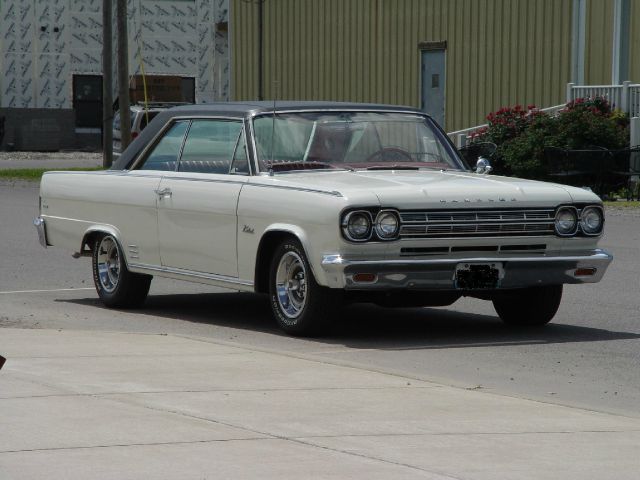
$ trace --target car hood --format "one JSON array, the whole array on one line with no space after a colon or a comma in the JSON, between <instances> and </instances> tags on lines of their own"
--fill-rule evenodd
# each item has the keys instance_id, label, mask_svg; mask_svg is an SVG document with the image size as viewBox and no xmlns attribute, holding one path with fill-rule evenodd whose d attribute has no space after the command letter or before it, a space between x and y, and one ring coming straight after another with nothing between
<instances>
[{"instance_id":1,"label":"car hood","mask_svg":"<svg viewBox=\"0 0 640 480\"><path fill-rule=\"evenodd\" d=\"M388 207L405 208L419 208L428 205L440 208L463 208L467 206L484 207L509 207L554 206L561 203L582 202L600 202L599 198L588 190L558 184L514 178L455 171L400 170L394 171L316 171L294 172L267 177L259 177L273 184L295 188L310 189L338 193L343 197L356 203L369 202L376 197L381 205Z\"/></svg>"}]
</instances>

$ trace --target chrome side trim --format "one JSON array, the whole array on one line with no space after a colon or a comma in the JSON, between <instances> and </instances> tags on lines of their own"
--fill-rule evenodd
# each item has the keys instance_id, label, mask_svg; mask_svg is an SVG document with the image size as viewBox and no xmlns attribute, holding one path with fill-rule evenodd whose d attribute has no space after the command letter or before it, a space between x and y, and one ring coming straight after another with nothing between
<instances>
[{"instance_id":1,"label":"chrome side trim","mask_svg":"<svg viewBox=\"0 0 640 480\"><path fill-rule=\"evenodd\" d=\"M222 275L211 274L169 267L145 264L133 263L130 262L128 266L132 269L141 270L152 272L156 272L194 279L208 280L209 281L231 285L239 285L247 287L254 287L254 282L233 277Z\"/></svg>"},{"instance_id":2,"label":"chrome side trim","mask_svg":"<svg viewBox=\"0 0 640 480\"><path fill-rule=\"evenodd\" d=\"M236 180L229 180L217 178L186 177L181 176L169 175L162 175L163 179L183 181L215 183L245 185L248 181ZM202 173L202 175L212 175L219 176L217 175L236 177L247 178L247 176L242 176L229 174L211 173ZM169 172L170 174L175 172ZM174 173L180 173L179 171Z\"/></svg>"},{"instance_id":3,"label":"chrome side trim","mask_svg":"<svg viewBox=\"0 0 640 480\"><path fill-rule=\"evenodd\" d=\"M321 190L317 189L298 187L282 185L276 185L260 184L248 182L243 185L258 187L267 188L274 188L288 190L322 194L339 197L344 197L340 192L336 191Z\"/></svg>"},{"instance_id":4,"label":"chrome side trim","mask_svg":"<svg viewBox=\"0 0 640 480\"><path fill-rule=\"evenodd\" d=\"M48 244L46 233L45 221L42 217L38 217L32 221L37 230L40 245L44 248L47 248Z\"/></svg>"}]
</instances>

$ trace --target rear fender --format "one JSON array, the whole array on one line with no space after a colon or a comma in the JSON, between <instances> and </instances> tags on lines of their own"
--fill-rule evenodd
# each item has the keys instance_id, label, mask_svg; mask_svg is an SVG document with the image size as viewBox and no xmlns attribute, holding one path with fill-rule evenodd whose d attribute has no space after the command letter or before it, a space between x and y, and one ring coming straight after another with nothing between
<instances>
[{"instance_id":1,"label":"rear fender","mask_svg":"<svg viewBox=\"0 0 640 480\"><path fill-rule=\"evenodd\" d=\"M81 256L90 257L93 251L93 245L95 238L98 234L107 234L114 237L122 249L122 244L120 232L117 228L111 225L92 225L84 232L79 251L73 256L77 258ZM126 261L126 253L123 249L123 253Z\"/></svg>"}]
</instances>

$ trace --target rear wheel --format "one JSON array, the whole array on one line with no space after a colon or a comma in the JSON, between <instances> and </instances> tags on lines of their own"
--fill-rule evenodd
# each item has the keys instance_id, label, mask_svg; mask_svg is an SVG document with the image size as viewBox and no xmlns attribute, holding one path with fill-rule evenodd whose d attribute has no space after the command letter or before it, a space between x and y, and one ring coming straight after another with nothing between
<instances>
[{"instance_id":1,"label":"rear wheel","mask_svg":"<svg viewBox=\"0 0 640 480\"><path fill-rule=\"evenodd\" d=\"M117 308L128 308L140 306L146 298L150 287L152 276L130 272L127 268L120 246L115 238L109 234L100 234L94 244L92 262L94 283L98 294L105 306Z\"/></svg>"},{"instance_id":2,"label":"rear wheel","mask_svg":"<svg viewBox=\"0 0 640 480\"><path fill-rule=\"evenodd\" d=\"M271 262L269 280L269 291L271 307L278 324L286 333L297 336L311 336L323 333L329 325L332 318L341 303L341 292L320 286L316 282L300 242L294 239L286 239L276 249Z\"/></svg>"},{"instance_id":3,"label":"rear wheel","mask_svg":"<svg viewBox=\"0 0 640 480\"><path fill-rule=\"evenodd\" d=\"M558 310L562 297L563 285L553 285L551 286L534 287L516 290L512 292L504 293L493 299L493 304L496 311L505 324L520 326L533 326L546 324L552 320Z\"/></svg>"}]
</instances>

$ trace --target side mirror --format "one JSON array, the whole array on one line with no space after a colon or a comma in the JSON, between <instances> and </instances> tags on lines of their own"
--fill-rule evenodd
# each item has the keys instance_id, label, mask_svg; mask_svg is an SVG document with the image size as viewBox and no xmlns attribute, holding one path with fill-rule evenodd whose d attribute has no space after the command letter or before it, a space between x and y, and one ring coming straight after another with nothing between
<instances>
[{"instance_id":1,"label":"side mirror","mask_svg":"<svg viewBox=\"0 0 640 480\"><path fill-rule=\"evenodd\" d=\"M475 173L480 174L489 174L493 169L488 159L481 156L477 160L476 164L476 168Z\"/></svg>"}]
</instances>

